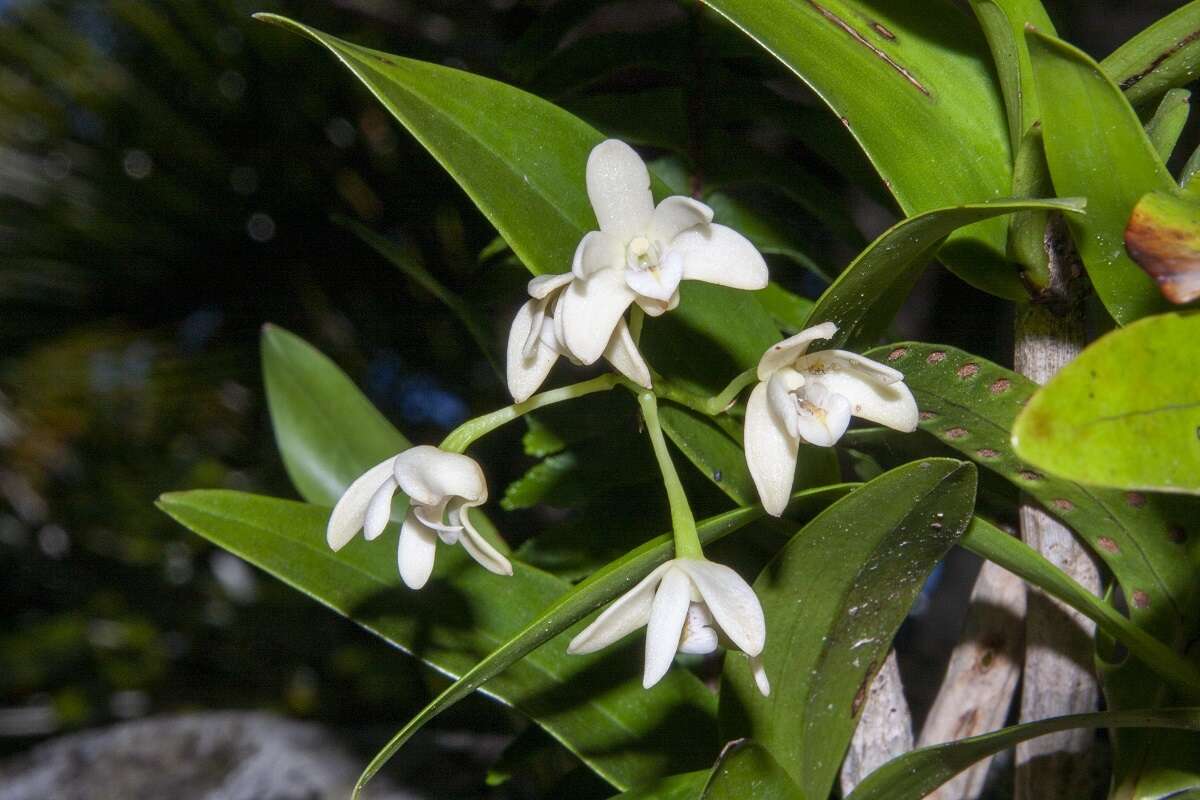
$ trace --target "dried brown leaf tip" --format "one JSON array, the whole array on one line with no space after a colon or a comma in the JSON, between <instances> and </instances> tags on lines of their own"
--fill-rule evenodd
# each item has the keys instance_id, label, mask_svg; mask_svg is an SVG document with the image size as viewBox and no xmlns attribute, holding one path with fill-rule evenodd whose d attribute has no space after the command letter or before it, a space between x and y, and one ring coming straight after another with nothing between
<instances>
[{"instance_id":1,"label":"dried brown leaf tip","mask_svg":"<svg viewBox=\"0 0 1200 800\"><path fill-rule=\"evenodd\" d=\"M1168 301L1175 304L1183 304L1200 297L1200 205L1193 201L1162 192L1154 192L1143 196L1135 208L1125 232L1126 247L1132 259L1153 278Z\"/></svg>"}]
</instances>

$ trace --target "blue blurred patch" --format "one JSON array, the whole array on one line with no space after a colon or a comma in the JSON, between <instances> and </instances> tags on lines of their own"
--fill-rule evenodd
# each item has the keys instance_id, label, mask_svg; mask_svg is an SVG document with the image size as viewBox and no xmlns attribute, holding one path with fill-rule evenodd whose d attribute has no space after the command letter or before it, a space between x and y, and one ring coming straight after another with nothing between
<instances>
[{"instance_id":1,"label":"blue blurred patch","mask_svg":"<svg viewBox=\"0 0 1200 800\"><path fill-rule=\"evenodd\" d=\"M375 404L389 416L398 416L403 423L414 425L431 425L448 430L468 419L469 409L463 398L447 389L431 374L407 372L399 355L389 350L376 355L369 363L366 378L366 392Z\"/></svg>"}]
</instances>

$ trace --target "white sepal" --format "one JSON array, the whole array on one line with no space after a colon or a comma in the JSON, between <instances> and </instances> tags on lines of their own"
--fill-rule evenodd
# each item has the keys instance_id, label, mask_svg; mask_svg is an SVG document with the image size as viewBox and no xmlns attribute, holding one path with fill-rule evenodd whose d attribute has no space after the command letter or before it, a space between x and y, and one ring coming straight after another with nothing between
<instances>
[{"instance_id":1,"label":"white sepal","mask_svg":"<svg viewBox=\"0 0 1200 800\"><path fill-rule=\"evenodd\" d=\"M379 487L392 475L396 457L391 457L376 465L352 482L335 505L329 520L326 533L328 545L335 551L339 550L347 544L364 525L369 504Z\"/></svg>"}]
</instances>

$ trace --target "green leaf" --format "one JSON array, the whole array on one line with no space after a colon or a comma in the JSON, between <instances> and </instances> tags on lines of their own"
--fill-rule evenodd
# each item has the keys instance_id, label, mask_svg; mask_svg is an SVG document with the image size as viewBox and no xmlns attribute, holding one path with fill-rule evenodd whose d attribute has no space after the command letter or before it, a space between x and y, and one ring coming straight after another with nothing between
<instances>
[{"instance_id":1,"label":"green leaf","mask_svg":"<svg viewBox=\"0 0 1200 800\"><path fill-rule=\"evenodd\" d=\"M412 446L362 394L354 384L333 362L302 339L279 327L268 325L263 328L261 340L262 365L268 403L277 444L289 477L302 497L312 503L332 506L354 479L373 466Z\"/></svg>"},{"instance_id":2,"label":"green leaf","mask_svg":"<svg viewBox=\"0 0 1200 800\"><path fill-rule=\"evenodd\" d=\"M515 561L513 577L499 577L477 567L459 547L439 547L433 581L418 593L402 587L387 544L356 539L336 554L325 546L324 531L328 508L228 491L197 491L163 495L158 504L172 517L209 540L257 566L452 678L466 674L499 645L520 634L540 613L572 589L569 583ZM672 770L700 767L711 760L716 745L711 692L685 670L675 669L649 693L641 687L638 659L617 652L585 657L566 655L568 635L564 634L547 647L535 649L483 687L485 694L522 710L618 789L655 780ZM742 511L738 521L758 512Z\"/></svg>"},{"instance_id":3,"label":"green leaf","mask_svg":"<svg viewBox=\"0 0 1200 800\"><path fill-rule=\"evenodd\" d=\"M1162 161L1167 162L1171 157L1187 122L1190 111L1190 92L1184 89L1171 89L1164 96L1153 116L1146 125L1146 131L1152 145Z\"/></svg>"},{"instance_id":4,"label":"green leaf","mask_svg":"<svg viewBox=\"0 0 1200 800\"><path fill-rule=\"evenodd\" d=\"M694 411L663 403L660 408L660 421L667 436L702 473L736 503L743 506L755 505L758 501L757 493L747 467L745 455L740 442L735 441L707 418ZM812 485L811 480L794 485Z\"/></svg>"},{"instance_id":5,"label":"green leaf","mask_svg":"<svg viewBox=\"0 0 1200 800\"><path fill-rule=\"evenodd\" d=\"M1197 376L1197 344L1200 340L1200 315L1172 314L1158 315L1110 333L1095 342L1036 393L1015 422L1012 441L1017 454L1036 467L1063 478L1099 486L1156 491L1200 493L1200 380Z\"/></svg>"},{"instance_id":6,"label":"green leaf","mask_svg":"<svg viewBox=\"0 0 1200 800\"><path fill-rule=\"evenodd\" d=\"M1040 119L1036 93L1033 89L1032 69L1024 35L1025 25L1031 25L1044 32L1054 34L1054 27L1040 0L971 0L971 4L990 47L1000 80L1008 116L1011 145L1015 151L1030 126Z\"/></svg>"},{"instance_id":7,"label":"green leaf","mask_svg":"<svg viewBox=\"0 0 1200 800\"><path fill-rule=\"evenodd\" d=\"M1008 749L1023 741L1061 731L1082 728L1145 728L1149 727L1200 730L1200 707L1117 711L1067 716L1009 727L995 732L936 746L918 749L892 760L871 774L848 796L847 800L918 800L974 763Z\"/></svg>"},{"instance_id":8,"label":"green leaf","mask_svg":"<svg viewBox=\"0 0 1200 800\"><path fill-rule=\"evenodd\" d=\"M696 800L703 789L711 773L708 769L673 775L650 784L638 787L613 797L609 800Z\"/></svg>"},{"instance_id":9,"label":"green leaf","mask_svg":"<svg viewBox=\"0 0 1200 800\"><path fill-rule=\"evenodd\" d=\"M722 734L726 737L745 735L766 746L808 797L827 797L856 724L872 677L882 664L894 636L931 570L965 531L972 514L977 474L973 465L952 459L928 459L891 470L835 503L797 533L753 584L767 618L767 644L762 659L773 687L770 698L760 696L745 658L727 657L721 697Z\"/></svg>"},{"instance_id":10,"label":"green leaf","mask_svg":"<svg viewBox=\"0 0 1200 800\"><path fill-rule=\"evenodd\" d=\"M534 275L568 270L575 249L583 233L597 226L583 186L587 153L604 138L581 120L552 104L509 85L447 67L386 54L347 42L275 14L260 14L255 17L302 34L327 47L427 149L457 181Z\"/></svg>"},{"instance_id":11,"label":"green leaf","mask_svg":"<svg viewBox=\"0 0 1200 800\"><path fill-rule=\"evenodd\" d=\"M786 0L704 0L789 67L821 97L852 132L907 216L954 204L1005 196L1011 189L1011 148L1002 100L990 69L986 45L973 23L948 2L933 0L917 4L881 4L849 0L825 0L821 3ZM968 283L1013 300L1027 296L1005 256L1006 227L1000 220L976 224L953 236L940 255ZM946 158L947 153L967 153L971 158Z\"/></svg>"},{"instance_id":12,"label":"green leaf","mask_svg":"<svg viewBox=\"0 0 1200 800\"><path fill-rule=\"evenodd\" d=\"M1148 139L1138 117L1119 90L1087 55L1062 41L1029 31L1027 36L1042 113L1045 154L1056 191L1061 196L1087 196L1088 214L1069 219L1078 250L1100 299L1114 319L1122 325L1166 307L1154 284L1125 253L1123 233L1136 202L1149 191L1173 191L1175 184Z\"/></svg>"},{"instance_id":13,"label":"green leaf","mask_svg":"<svg viewBox=\"0 0 1200 800\"><path fill-rule=\"evenodd\" d=\"M756 800L802 800L803 795L794 782L766 748L752 740L740 740L726 746L713 769L706 784L699 796L699 800L745 800L750 797Z\"/></svg>"},{"instance_id":14,"label":"green leaf","mask_svg":"<svg viewBox=\"0 0 1200 800\"><path fill-rule=\"evenodd\" d=\"M1023 543L1020 539L1001 530L977 515L959 545L999 565L1068 605L1096 623L1101 631L1127 647L1130 652L1162 677L1172 681L1181 692L1200 698L1200 670L1164 644L1133 624L1109 604L1098 598L1035 550Z\"/></svg>"},{"instance_id":15,"label":"green leaf","mask_svg":"<svg viewBox=\"0 0 1200 800\"><path fill-rule=\"evenodd\" d=\"M755 293L759 302L780 328L789 334L794 334L803 329L815 305L814 301L791 292L771 281L766 288Z\"/></svg>"},{"instance_id":16,"label":"green leaf","mask_svg":"<svg viewBox=\"0 0 1200 800\"><path fill-rule=\"evenodd\" d=\"M675 556L672 534L662 534L605 566L574 588L565 592L552 604L445 690L399 731L371 762L360 781L360 785L368 779L422 727L442 712L552 639L589 614L625 592L661 564ZM703 545L715 542L763 515L760 506L737 509L703 521L696 526ZM815 498L828 495L827 487L797 494L797 499L803 506ZM565 642L560 651L565 654Z\"/></svg>"},{"instance_id":17,"label":"green leaf","mask_svg":"<svg viewBox=\"0 0 1200 800\"><path fill-rule=\"evenodd\" d=\"M1050 209L1080 213L1085 205L1080 199L1058 200L998 200L935 210L904 219L886 231L867 247L822 295L809 317L806 327L830 320L838 324L838 333L825 347L856 347L874 343L889 325L944 238L956 229L993 217L1031 209Z\"/></svg>"},{"instance_id":18,"label":"green leaf","mask_svg":"<svg viewBox=\"0 0 1200 800\"><path fill-rule=\"evenodd\" d=\"M902 371L919 404L921 429L1005 479L1042 505L1043 509L1074 530L1115 575L1129 603L1129 614L1134 624L1161 641L1175 645L1192 640L1197 630L1197 585L1194 579L1197 556L1197 504L1190 498L1088 487L1042 474L1022 462L1011 449L1011 432L1015 419L1038 386L1016 373L954 348L916 343L901 343L866 353ZM1177 774L1190 762L1179 754L1196 751L1194 735L1130 732L1116 732L1114 770L1133 783L1148 775L1164 774L1160 767ZM1137 659L1098 662L1109 708L1139 708L1164 703L1167 688Z\"/></svg>"},{"instance_id":19,"label":"green leaf","mask_svg":"<svg viewBox=\"0 0 1200 800\"><path fill-rule=\"evenodd\" d=\"M1170 496L1092 488L1043 474L1021 461L1011 448L1011 431L1019 412L1038 387L1029 379L978 357L950 347L911 342L905 342L869 351L865 354L901 371L917 400L920 411L920 427L977 464L1000 475L1041 504L1046 511L1073 529L1114 572L1128 597L1137 599L1129 605L1133 622L1164 641L1171 642L1194 623L1196 587L1188 554L1200 537L1189 533L1195 528L1195 505Z\"/></svg>"},{"instance_id":20,"label":"green leaf","mask_svg":"<svg viewBox=\"0 0 1200 800\"><path fill-rule=\"evenodd\" d=\"M1128 41L1103 61L1101 65L1107 75L1121 87L1130 103L1136 105L1153 100L1172 87L1182 86L1192 82L1200 65L1200 2L1193 1L1154 23Z\"/></svg>"}]
</instances>

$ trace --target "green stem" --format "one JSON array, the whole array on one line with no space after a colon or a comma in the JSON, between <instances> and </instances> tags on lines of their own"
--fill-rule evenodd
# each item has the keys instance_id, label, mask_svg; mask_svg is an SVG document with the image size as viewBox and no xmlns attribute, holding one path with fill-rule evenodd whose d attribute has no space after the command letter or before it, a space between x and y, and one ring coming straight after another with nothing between
<instances>
[{"instance_id":1,"label":"green stem","mask_svg":"<svg viewBox=\"0 0 1200 800\"><path fill-rule=\"evenodd\" d=\"M466 421L447 435L440 445L441 449L450 452L462 453L472 444L480 438L507 423L537 409L560 402L611 389L622 381L617 375L607 374L590 380L537 394L524 401Z\"/></svg>"},{"instance_id":2,"label":"green stem","mask_svg":"<svg viewBox=\"0 0 1200 800\"><path fill-rule=\"evenodd\" d=\"M727 411L742 391L757 380L757 368L751 368L736 376L719 394L709 397L703 397L675 386L665 379L658 377L654 382L655 391L658 397L677 403L707 416L715 417Z\"/></svg>"},{"instance_id":3,"label":"green stem","mask_svg":"<svg viewBox=\"0 0 1200 800\"><path fill-rule=\"evenodd\" d=\"M639 394L638 399L651 441L653 449L661 470L670 506L676 558L702 558L703 554L694 519L685 493L669 454L658 416L657 399L652 392L644 391Z\"/></svg>"}]
</instances>

